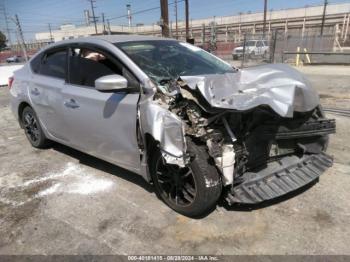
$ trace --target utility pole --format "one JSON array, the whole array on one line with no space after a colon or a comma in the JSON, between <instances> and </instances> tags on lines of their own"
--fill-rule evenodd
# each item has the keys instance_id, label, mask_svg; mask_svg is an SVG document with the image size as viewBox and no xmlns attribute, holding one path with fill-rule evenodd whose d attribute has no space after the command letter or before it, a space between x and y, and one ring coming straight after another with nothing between
<instances>
[{"instance_id":1,"label":"utility pole","mask_svg":"<svg viewBox=\"0 0 350 262\"><path fill-rule=\"evenodd\" d=\"M267 0L264 0L264 14L263 29L263 38L265 38L266 25L267 11Z\"/></svg>"},{"instance_id":2,"label":"utility pole","mask_svg":"<svg viewBox=\"0 0 350 262\"><path fill-rule=\"evenodd\" d=\"M161 24L160 22L162 29L162 36L165 37L169 37L169 25L168 8L168 0L160 0L161 12Z\"/></svg>"},{"instance_id":3,"label":"utility pole","mask_svg":"<svg viewBox=\"0 0 350 262\"><path fill-rule=\"evenodd\" d=\"M20 39L20 43L23 53L24 56L26 61L28 61L28 59L26 47L24 39L23 33L19 20L18 15L16 14L14 19L12 18L16 25L17 29L17 33Z\"/></svg>"},{"instance_id":4,"label":"utility pole","mask_svg":"<svg viewBox=\"0 0 350 262\"><path fill-rule=\"evenodd\" d=\"M2 9L4 16L5 23L7 35L7 39L9 44L10 44L11 47L12 45L11 36L9 27L8 22L8 18L6 10L5 3L4 3L2 7Z\"/></svg>"},{"instance_id":5,"label":"utility pole","mask_svg":"<svg viewBox=\"0 0 350 262\"><path fill-rule=\"evenodd\" d=\"M95 14L94 7L95 9L94 3L97 1L93 0L89 0L91 5L92 17L95 29L95 33L97 34L97 23L96 19L97 21Z\"/></svg>"},{"instance_id":6,"label":"utility pole","mask_svg":"<svg viewBox=\"0 0 350 262\"><path fill-rule=\"evenodd\" d=\"M53 38L51 27L51 24L50 23L48 24L50 36L50 42L53 42L54 39Z\"/></svg>"},{"instance_id":7,"label":"utility pole","mask_svg":"<svg viewBox=\"0 0 350 262\"><path fill-rule=\"evenodd\" d=\"M185 12L186 28L186 42L190 41L189 40L189 5L188 0L185 0Z\"/></svg>"},{"instance_id":8,"label":"utility pole","mask_svg":"<svg viewBox=\"0 0 350 262\"><path fill-rule=\"evenodd\" d=\"M327 4L328 6L328 1L326 0L324 2L324 6L322 20L321 30L321 34L319 35L323 36L324 27L326 14Z\"/></svg>"},{"instance_id":9,"label":"utility pole","mask_svg":"<svg viewBox=\"0 0 350 262\"><path fill-rule=\"evenodd\" d=\"M105 19L104 13L100 14L102 15L103 31L103 34L107 33L106 32Z\"/></svg>"},{"instance_id":10,"label":"utility pole","mask_svg":"<svg viewBox=\"0 0 350 262\"><path fill-rule=\"evenodd\" d=\"M177 0L175 0L174 4L175 12L175 25L176 39L178 39L178 7L177 3L178 4Z\"/></svg>"}]
</instances>

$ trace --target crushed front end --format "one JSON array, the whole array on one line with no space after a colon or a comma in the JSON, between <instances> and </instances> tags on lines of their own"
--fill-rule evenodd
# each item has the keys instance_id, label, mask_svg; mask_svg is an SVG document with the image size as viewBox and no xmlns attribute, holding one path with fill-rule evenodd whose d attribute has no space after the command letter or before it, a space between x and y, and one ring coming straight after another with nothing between
<instances>
[{"instance_id":1,"label":"crushed front end","mask_svg":"<svg viewBox=\"0 0 350 262\"><path fill-rule=\"evenodd\" d=\"M320 106L305 112L293 112L291 117L278 114L268 106L261 105L244 111L212 107L199 93L190 88L185 81L179 80L166 83L166 87L172 90L171 94L164 95L160 92L155 95L155 100L163 101L168 106L168 110L179 117L183 121L185 135L190 137L197 144L206 145L208 153L211 157L215 165L222 175L222 183L224 187L225 199L229 205L236 203L254 204L279 197L304 186L314 181L328 168L332 165L333 158L325 153L327 147L329 134L335 133L335 120L326 119Z\"/></svg>"},{"instance_id":2,"label":"crushed front end","mask_svg":"<svg viewBox=\"0 0 350 262\"><path fill-rule=\"evenodd\" d=\"M325 119L319 107L310 112L302 113L295 113L293 118L283 118L270 111L262 108L256 109L251 112L241 115L239 122L233 114L229 117L231 130L240 130L237 134L237 140L233 143L235 150L235 165L233 174L233 182L227 191L226 200L229 204L237 203L254 204L279 197L304 186L317 179L326 169L332 165L333 159L325 153L327 147L329 134L335 133L335 120Z\"/></svg>"}]
</instances>

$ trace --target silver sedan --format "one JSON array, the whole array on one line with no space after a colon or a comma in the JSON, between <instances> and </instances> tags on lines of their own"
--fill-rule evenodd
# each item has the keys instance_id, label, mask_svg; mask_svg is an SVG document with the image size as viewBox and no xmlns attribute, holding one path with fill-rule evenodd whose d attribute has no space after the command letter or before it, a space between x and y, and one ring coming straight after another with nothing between
<instances>
[{"instance_id":1,"label":"silver sedan","mask_svg":"<svg viewBox=\"0 0 350 262\"><path fill-rule=\"evenodd\" d=\"M243 204L255 204L277 198L316 180L332 163L332 158L325 153L329 134L335 133L335 121L325 118L317 95L303 75L287 65L268 65L239 70L220 59L193 45L169 39L139 36L100 36L63 41L50 45L38 53L21 69L16 72L10 82L11 107L30 143L36 148L45 148L53 141L63 144L135 172L154 185L159 198L176 211L188 216L199 216L215 207L219 199L228 205Z\"/></svg>"}]
</instances>

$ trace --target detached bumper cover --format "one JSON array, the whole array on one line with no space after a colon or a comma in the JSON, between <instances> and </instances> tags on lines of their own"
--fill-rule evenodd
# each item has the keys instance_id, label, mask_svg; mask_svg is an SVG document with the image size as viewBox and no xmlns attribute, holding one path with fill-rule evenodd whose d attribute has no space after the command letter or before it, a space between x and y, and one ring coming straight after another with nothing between
<instances>
[{"instance_id":1,"label":"detached bumper cover","mask_svg":"<svg viewBox=\"0 0 350 262\"><path fill-rule=\"evenodd\" d=\"M272 168L266 168L266 170L274 170L268 173L261 172L248 174L249 179L236 186L230 191L226 197L226 201L230 204L238 203L245 204L256 204L268 200L274 199L296 190L312 182L325 172L325 170L332 166L333 162L333 158L325 153L318 154L314 154L305 156L297 161L294 159L285 159L285 161L277 161Z\"/></svg>"}]
</instances>

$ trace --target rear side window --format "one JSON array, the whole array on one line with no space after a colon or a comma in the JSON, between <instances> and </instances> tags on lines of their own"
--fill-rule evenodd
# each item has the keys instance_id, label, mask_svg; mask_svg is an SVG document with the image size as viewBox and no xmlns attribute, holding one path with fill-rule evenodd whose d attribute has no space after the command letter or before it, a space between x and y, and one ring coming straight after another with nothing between
<instances>
[{"instance_id":1,"label":"rear side window","mask_svg":"<svg viewBox=\"0 0 350 262\"><path fill-rule=\"evenodd\" d=\"M42 54L38 54L30 63L31 69L32 69L34 73L39 73L40 67L41 62Z\"/></svg>"},{"instance_id":2,"label":"rear side window","mask_svg":"<svg viewBox=\"0 0 350 262\"><path fill-rule=\"evenodd\" d=\"M67 56L67 51L65 50L58 50L60 51L51 52L46 54L42 60L39 73L43 75L65 79L66 74Z\"/></svg>"}]
</instances>

